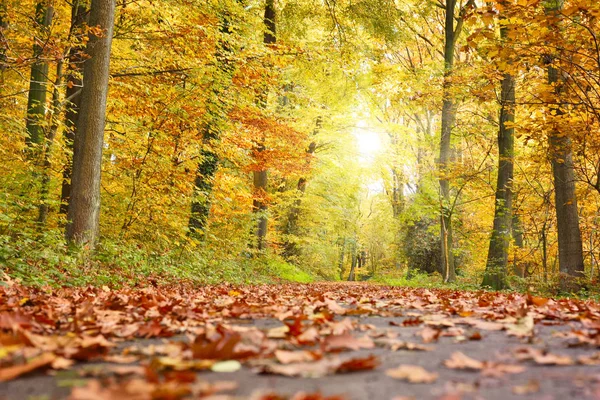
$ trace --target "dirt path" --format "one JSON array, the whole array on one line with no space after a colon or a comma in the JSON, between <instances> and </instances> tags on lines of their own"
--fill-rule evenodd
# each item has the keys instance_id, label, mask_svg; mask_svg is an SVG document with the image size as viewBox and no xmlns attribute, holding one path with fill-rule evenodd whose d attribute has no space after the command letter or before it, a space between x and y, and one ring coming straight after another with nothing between
<instances>
[{"instance_id":1,"label":"dirt path","mask_svg":"<svg viewBox=\"0 0 600 400\"><path fill-rule=\"evenodd\" d=\"M516 294L499 294L382 287L362 284L315 284L305 285L185 288L107 289L75 289L52 292L34 291L15 285L0 289L0 381L0 399L61 399L88 400L209 398L215 400L246 398L259 399L489 399L600 399L600 353L595 352L600 343L600 307L597 303L568 300L557 301Z\"/></svg>"}]
</instances>

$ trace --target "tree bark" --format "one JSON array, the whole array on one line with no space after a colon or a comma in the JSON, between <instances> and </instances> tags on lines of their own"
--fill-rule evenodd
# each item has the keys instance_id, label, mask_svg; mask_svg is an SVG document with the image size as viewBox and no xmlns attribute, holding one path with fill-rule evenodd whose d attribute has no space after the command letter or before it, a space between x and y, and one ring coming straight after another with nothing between
<instances>
[{"instance_id":1,"label":"tree bark","mask_svg":"<svg viewBox=\"0 0 600 400\"><path fill-rule=\"evenodd\" d=\"M256 247L260 252L266 248L266 239L268 224L268 215L267 217L268 206L265 199L268 183L268 172L265 168L253 172L253 178L255 197L253 204L253 211L258 214L256 233ZM276 43L276 26L274 0L266 0L263 20L265 28L263 39L263 44L268 46ZM265 150L264 141L257 146L257 153L261 153ZM263 104L266 108L266 101L267 93L265 92Z\"/></svg>"},{"instance_id":2,"label":"tree bark","mask_svg":"<svg viewBox=\"0 0 600 400\"><path fill-rule=\"evenodd\" d=\"M7 62L6 50L7 46L6 39L4 33L8 26L8 22L6 13L7 9L6 4L0 4L0 83L4 83L4 70L8 67Z\"/></svg>"},{"instance_id":3,"label":"tree bark","mask_svg":"<svg viewBox=\"0 0 600 400\"><path fill-rule=\"evenodd\" d=\"M444 281L451 282L455 280L455 268L452 244L453 239L450 191L450 183L448 175L448 171L451 148L451 135L455 120L455 106L451 92L451 77L454 64L455 39L454 24L454 14L456 0L446 0L445 9L445 21L444 30L445 34L444 53L444 67L443 100L441 123L440 151L438 168L440 176L439 180L441 199L440 219L441 259Z\"/></svg>"},{"instance_id":4,"label":"tree bark","mask_svg":"<svg viewBox=\"0 0 600 400\"><path fill-rule=\"evenodd\" d=\"M34 62L31 67L31 72L27 108L26 127L28 134L26 142L31 151L31 156L36 161L41 161L37 158L40 153L40 146L42 145L45 135L44 125L46 104L46 88L48 80L48 65L42 58L44 49L53 15L53 8L42 0L37 3L35 12L36 32L33 48L33 56Z\"/></svg>"},{"instance_id":5,"label":"tree bark","mask_svg":"<svg viewBox=\"0 0 600 400\"><path fill-rule=\"evenodd\" d=\"M575 176L570 135L556 122L549 135L551 158L554 182L558 237L560 282L562 290L569 291L579 290L580 280L584 274L584 263L581 234L579 224L577 201L575 190ZM561 98L564 90L562 77L559 68L554 64L556 57L548 56L548 82L554 86L554 94L558 105L554 111L557 118L565 114L561 106ZM547 16L551 19L550 25L555 33L560 31L560 17L559 13L563 5L563 0L548 0L545 4Z\"/></svg>"},{"instance_id":6,"label":"tree bark","mask_svg":"<svg viewBox=\"0 0 600 400\"><path fill-rule=\"evenodd\" d=\"M46 224L49 211L48 198L51 175L51 162L50 158L53 144L58 130L59 123L58 119L61 110L60 91L59 89L63 78L63 61L59 59L56 69L56 76L54 84L52 100L52 106L50 116L50 125L43 148L43 173L41 182L40 197L40 204L38 208L38 222L42 225Z\"/></svg>"},{"instance_id":7,"label":"tree bark","mask_svg":"<svg viewBox=\"0 0 600 400\"><path fill-rule=\"evenodd\" d=\"M63 179L61 189L61 203L59 211L63 216L67 214L71 188L72 169L73 157L73 147L74 139L77 133L77 119L79 114L82 85L81 75L83 70L85 48L84 44L71 47L68 56L68 70L66 78L67 85L66 92L66 104L64 137L66 149L67 157L63 170ZM71 40L76 35L80 43L80 37L84 34L83 30L88 18L88 0L79 0L74 2L72 6L70 34Z\"/></svg>"},{"instance_id":8,"label":"tree bark","mask_svg":"<svg viewBox=\"0 0 600 400\"><path fill-rule=\"evenodd\" d=\"M495 197L495 209L493 227L489 247L487 261L482 285L490 287L495 290L501 290L507 287L508 255L511 235L512 223L512 185L514 169L514 129L513 124L515 120L515 78L510 74L505 72L501 86L501 102L498 135L498 150L499 150L497 183ZM501 41L505 41L508 37L508 28L504 23L500 30Z\"/></svg>"},{"instance_id":9,"label":"tree bark","mask_svg":"<svg viewBox=\"0 0 600 400\"><path fill-rule=\"evenodd\" d=\"M345 236L341 241L339 259L338 258L338 263L339 275L340 279L343 279L345 272L344 264L345 258L346 240Z\"/></svg>"},{"instance_id":10,"label":"tree bark","mask_svg":"<svg viewBox=\"0 0 600 400\"><path fill-rule=\"evenodd\" d=\"M226 11L221 14L222 20L220 30L221 35L216 47L215 55L216 63L216 69L206 104L206 111L202 130L203 148L200 153L200 160L198 164L194 185L194 194L191 205L191 212L188 224L189 234L198 238L206 229L211 206L211 200L214 178L218 169L219 157L213 148L220 140L222 124L226 121L230 107L226 101L227 91L230 86L235 66L233 58L234 50L228 38L232 33L232 15Z\"/></svg>"},{"instance_id":11,"label":"tree bark","mask_svg":"<svg viewBox=\"0 0 600 400\"><path fill-rule=\"evenodd\" d=\"M80 246L84 245L93 248L97 242L99 225L101 168L107 95L108 89L110 57L114 23L115 0L92 0L90 11L90 26L98 26L103 32L101 36L91 34L86 48L86 52L89 58L84 65L83 78L84 82L81 97L81 107L77 125L78 134L75 138L74 145L74 156L71 195L68 212L68 222L66 236L68 241Z\"/></svg>"},{"instance_id":12,"label":"tree bark","mask_svg":"<svg viewBox=\"0 0 600 400\"><path fill-rule=\"evenodd\" d=\"M456 0L446 0L445 9L444 34L444 68L443 99L441 123L440 154L438 164L440 191L440 215L441 267L445 282L451 282L456 279L453 249L453 243L452 210L450 194L449 165L451 154L451 138L456 116L456 106L451 92L452 86L451 79L454 67L454 54L456 41L461 32L466 10L474 5L474 0L468 0L455 19Z\"/></svg>"},{"instance_id":13,"label":"tree bark","mask_svg":"<svg viewBox=\"0 0 600 400\"><path fill-rule=\"evenodd\" d=\"M290 236L298 234L298 223L300 214L302 199L307 187L307 177L300 177L297 184L297 195L287 216L286 222L283 229L283 232L285 239L283 256L287 259L290 259L298 255L298 249L294 240L290 240ZM310 156L315 153L317 146L317 142L313 140L306 150L306 154ZM316 120L316 125L312 136L316 136L322 127L322 117L318 116ZM306 163L310 163L310 159L308 159Z\"/></svg>"}]
</instances>

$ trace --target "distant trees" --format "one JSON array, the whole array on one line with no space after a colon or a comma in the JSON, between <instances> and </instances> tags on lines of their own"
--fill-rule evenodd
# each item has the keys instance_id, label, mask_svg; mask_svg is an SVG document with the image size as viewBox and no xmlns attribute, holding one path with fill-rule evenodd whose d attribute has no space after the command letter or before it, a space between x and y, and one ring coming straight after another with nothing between
<instances>
[{"instance_id":1,"label":"distant trees","mask_svg":"<svg viewBox=\"0 0 600 400\"><path fill-rule=\"evenodd\" d=\"M218 0L190 5L185 2L158 0L144 7L139 2L10 0L0 3L0 154L4 164L0 177L0 243L20 243L11 254L39 240L58 240L66 226L67 241L92 249L100 236L157 257L186 253L200 258L226 252L230 257L280 256L325 278L361 279L374 274L440 273L448 283L462 274L474 277L488 287L501 290L512 283L511 271L528 280L561 280L563 290L577 290L582 279L598 274L600 247L595 228L598 219L600 140L600 61L596 37L600 4L567 0L406 2L346 1L322 4L304 0L285 2L269 0L250 5L239 0ZM358 129L381 133L383 151L365 158L355 143ZM359 263L358 253L364 250L368 255Z\"/></svg>"}]
</instances>

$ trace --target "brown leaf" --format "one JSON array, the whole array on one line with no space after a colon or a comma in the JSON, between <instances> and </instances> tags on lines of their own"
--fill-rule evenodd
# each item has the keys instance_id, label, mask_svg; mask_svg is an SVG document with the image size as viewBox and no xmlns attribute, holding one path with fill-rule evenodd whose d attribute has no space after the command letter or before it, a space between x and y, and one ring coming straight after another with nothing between
<instances>
[{"instance_id":1,"label":"brown leaf","mask_svg":"<svg viewBox=\"0 0 600 400\"><path fill-rule=\"evenodd\" d=\"M427 326L417 334L422 337L422 339L424 343L430 343L438 340L442 331L438 329L432 328L428 326Z\"/></svg>"},{"instance_id":2,"label":"brown leaf","mask_svg":"<svg viewBox=\"0 0 600 400\"><path fill-rule=\"evenodd\" d=\"M340 360L330 359L325 359L325 358L315 362L297 363L284 365L277 363L268 363L260 366L258 370L263 373L274 374L292 377L317 378L325 376L336 372L340 364Z\"/></svg>"},{"instance_id":3,"label":"brown leaf","mask_svg":"<svg viewBox=\"0 0 600 400\"><path fill-rule=\"evenodd\" d=\"M329 299L325 299L325 303L331 312L338 315L343 315L348 311L343 307L341 307L338 303L333 300Z\"/></svg>"},{"instance_id":4,"label":"brown leaf","mask_svg":"<svg viewBox=\"0 0 600 400\"><path fill-rule=\"evenodd\" d=\"M49 366L56 359L56 355L52 353L42 353L42 354L30 360L25 364L17 365L9 367L0 368L0 382L11 380L22 375L33 371L40 368Z\"/></svg>"},{"instance_id":5,"label":"brown leaf","mask_svg":"<svg viewBox=\"0 0 600 400\"><path fill-rule=\"evenodd\" d=\"M558 355L534 348L530 347L526 347L515 350L515 357L519 360L523 361L528 360L532 360L536 363L542 365L570 365L574 364L574 360L570 356L562 355Z\"/></svg>"},{"instance_id":6,"label":"brown leaf","mask_svg":"<svg viewBox=\"0 0 600 400\"><path fill-rule=\"evenodd\" d=\"M318 331L315 327L310 327L301 334L296 337L296 341L300 344L312 344L316 342L320 339L320 335Z\"/></svg>"},{"instance_id":7,"label":"brown leaf","mask_svg":"<svg viewBox=\"0 0 600 400\"><path fill-rule=\"evenodd\" d=\"M337 371L341 373L350 372L369 370L374 369L381 364L379 358L374 355L370 355L367 357L357 358L353 358L349 360L343 362L338 366Z\"/></svg>"},{"instance_id":8,"label":"brown leaf","mask_svg":"<svg viewBox=\"0 0 600 400\"><path fill-rule=\"evenodd\" d=\"M325 339L324 344L325 351L338 351L351 350L370 349L375 347L374 341L367 336L360 338L355 337L349 333L345 333L341 335L333 335L329 336Z\"/></svg>"},{"instance_id":9,"label":"brown leaf","mask_svg":"<svg viewBox=\"0 0 600 400\"><path fill-rule=\"evenodd\" d=\"M393 369L389 369L386 371L386 375L395 379L405 380L411 383L431 383L437 380L439 374L435 373L431 373L427 371L423 368L419 366L413 365L401 365L398 367Z\"/></svg>"},{"instance_id":10,"label":"brown leaf","mask_svg":"<svg viewBox=\"0 0 600 400\"><path fill-rule=\"evenodd\" d=\"M318 352L302 350L304 351L296 351L276 350L275 355L276 359L282 364L286 364L302 362L308 362L317 360L323 357Z\"/></svg>"},{"instance_id":11,"label":"brown leaf","mask_svg":"<svg viewBox=\"0 0 600 400\"><path fill-rule=\"evenodd\" d=\"M454 352L449 359L444 361L444 365L448 368L453 369L460 369L479 370L483 369L484 363L467 356L461 352Z\"/></svg>"},{"instance_id":12,"label":"brown leaf","mask_svg":"<svg viewBox=\"0 0 600 400\"><path fill-rule=\"evenodd\" d=\"M531 394L539 392L540 388L540 384L537 380L531 379L526 384L522 385L515 386L511 389L514 394L523 395Z\"/></svg>"}]
</instances>

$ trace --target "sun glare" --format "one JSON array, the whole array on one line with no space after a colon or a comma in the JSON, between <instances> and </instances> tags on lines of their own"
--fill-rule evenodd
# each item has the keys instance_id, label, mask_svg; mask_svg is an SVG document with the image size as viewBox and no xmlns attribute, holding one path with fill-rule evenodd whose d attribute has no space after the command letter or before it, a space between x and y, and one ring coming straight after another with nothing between
<instances>
[{"instance_id":1,"label":"sun glare","mask_svg":"<svg viewBox=\"0 0 600 400\"><path fill-rule=\"evenodd\" d=\"M380 136L378 133L370 130L366 127L364 127L360 126L355 130L354 134L356 138L359 155L369 161L373 161L374 157L378 155L382 150L382 144Z\"/></svg>"}]
</instances>

